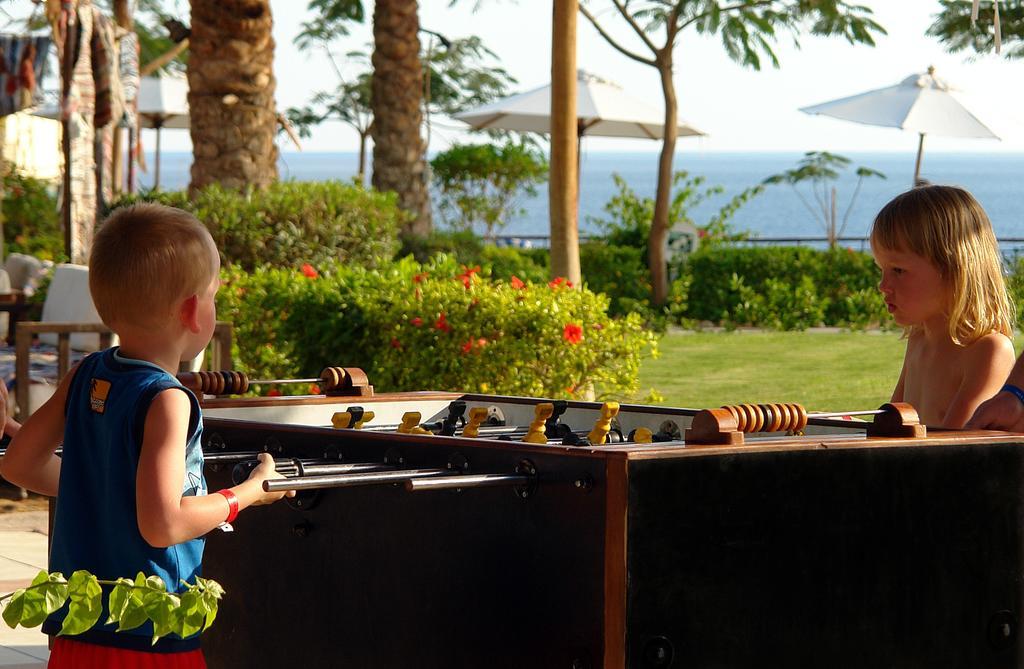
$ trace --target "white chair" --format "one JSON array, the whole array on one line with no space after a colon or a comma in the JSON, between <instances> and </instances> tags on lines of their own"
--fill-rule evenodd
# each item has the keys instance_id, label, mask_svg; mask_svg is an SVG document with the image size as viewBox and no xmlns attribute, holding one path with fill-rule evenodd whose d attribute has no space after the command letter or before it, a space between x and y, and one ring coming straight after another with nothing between
<instances>
[{"instance_id":1,"label":"white chair","mask_svg":"<svg viewBox=\"0 0 1024 669\"><path fill-rule=\"evenodd\" d=\"M14 352L15 372L14 412L22 421L51 396L59 379L63 377L74 363L88 353L115 345L118 339L101 320L92 301L88 286L88 267L63 263L56 267L43 308L40 322L18 322ZM199 371L205 358L213 369L231 369L231 324L219 322L216 328L210 357L202 354L189 363L182 363L183 371ZM33 346L33 341L38 336L39 346Z\"/></svg>"},{"instance_id":2,"label":"white chair","mask_svg":"<svg viewBox=\"0 0 1024 669\"><path fill-rule=\"evenodd\" d=\"M107 331L92 301L88 283L88 266L63 263L56 265L43 307L40 323L68 323L101 326ZM71 334L70 339L70 346L73 351L86 353L100 350L100 334ZM40 343L58 348L60 337L58 331L39 330ZM116 335L109 345L116 345Z\"/></svg>"},{"instance_id":3,"label":"white chair","mask_svg":"<svg viewBox=\"0 0 1024 669\"><path fill-rule=\"evenodd\" d=\"M35 289L39 281L46 272L46 267L44 263L33 256L19 253L10 253L4 261L3 268L9 276L11 289L23 291Z\"/></svg>"}]
</instances>

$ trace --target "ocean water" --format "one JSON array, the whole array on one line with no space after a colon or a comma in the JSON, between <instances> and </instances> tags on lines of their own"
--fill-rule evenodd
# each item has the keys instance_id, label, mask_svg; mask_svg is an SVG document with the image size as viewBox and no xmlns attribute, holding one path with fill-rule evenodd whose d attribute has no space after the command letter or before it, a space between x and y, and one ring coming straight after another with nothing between
<instances>
[{"instance_id":1,"label":"ocean water","mask_svg":"<svg viewBox=\"0 0 1024 669\"><path fill-rule=\"evenodd\" d=\"M970 190L987 210L998 238L1024 238L1024 153L943 153L935 152L924 156L921 176L935 183L959 185ZM676 155L675 169L706 177L706 185L721 185L726 191L691 211L694 222L703 225L731 197L771 175L793 168L801 157L801 153L707 153L681 151ZM616 192L612 176L619 173L639 196L653 196L656 188L658 153L590 152L584 148L581 160L580 195L580 231L584 234L598 230L593 218L602 216L604 206ZM866 166L884 173L886 179L866 179L849 213L845 236L862 237L867 235L874 215L892 197L910 187L915 159L914 153L847 153L853 164L836 185L839 214L842 218L856 187L855 167ZM826 234L820 222L804 205L789 185L774 185L740 209L732 220L733 227L761 237L820 237ZM279 161L280 178L300 180L351 179L356 172L356 153L308 153L284 153ZM549 232L547 184L538 187L536 196L520 201L524 211L502 231L502 235L545 235ZM162 158L162 188L177 189L187 186L191 153L165 153ZM800 190L813 205L809 184L803 184ZM140 174L141 185L152 185L152 175Z\"/></svg>"}]
</instances>

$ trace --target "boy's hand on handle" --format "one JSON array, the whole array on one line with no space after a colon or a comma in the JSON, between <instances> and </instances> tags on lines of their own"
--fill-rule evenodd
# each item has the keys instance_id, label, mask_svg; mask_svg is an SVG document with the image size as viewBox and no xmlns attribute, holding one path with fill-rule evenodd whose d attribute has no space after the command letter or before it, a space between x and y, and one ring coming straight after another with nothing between
<instances>
[{"instance_id":1,"label":"boy's hand on handle","mask_svg":"<svg viewBox=\"0 0 1024 669\"><path fill-rule=\"evenodd\" d=\"M965 429L986 429L1024 432L1024 403L1010 392L1002 391L991 398L980 404L972 417L965 426Z\"/></svg>"},{"instance_id":2,"label":"boy's hand on handle","mask_svg":"<svg viewBox=\"0 0 1024 669\"><path fill-rule=\"evenodd\" d=\"M251 504L256 505L271 504L285 496L294 497L296 491L289 491L267 492L263 490L263 481L286 478L276 471L273 458L269 453L260 453L257 458L259 463L249 476L244 485L253 483L258 491L258 496Z\"/></svg>"}]
</instances>

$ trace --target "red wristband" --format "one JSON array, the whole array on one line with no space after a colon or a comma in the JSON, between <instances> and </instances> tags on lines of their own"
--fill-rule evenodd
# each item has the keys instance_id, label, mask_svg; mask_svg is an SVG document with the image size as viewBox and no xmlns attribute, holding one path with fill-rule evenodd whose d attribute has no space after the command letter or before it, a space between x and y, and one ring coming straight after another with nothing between
<instances>
[{"instance_id":1,"label":"red wristband","mask_svg":"<svg viewBox=\"0 0 1024 669\"><path fill-rule=\"evenodd\" d=\"M220 494L227 500L229 507L229 512L227 517L224 522L231 524L237 517L239 512L239 502L237 497L230 489L222 489L215 492L215 494Z\"/></svg>"}]
</instances>

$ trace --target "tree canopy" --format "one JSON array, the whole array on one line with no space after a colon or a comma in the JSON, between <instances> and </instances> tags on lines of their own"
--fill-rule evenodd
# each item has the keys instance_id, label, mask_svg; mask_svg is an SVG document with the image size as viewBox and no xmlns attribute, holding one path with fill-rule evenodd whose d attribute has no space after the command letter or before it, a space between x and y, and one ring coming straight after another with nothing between
<instances>
[{"instance_id":1,"label":"tree canopy","mask_svg":"<svg viewBox=\"0 0 1024 669\"><path fill-rule=\"evenodd\" d=\"M972 5L971 0L940 0L940 8L926 34L936 37L952 52L972 51L978 54L985 54L993 52L995 48L994 11L980 11L976 22L973 26L971 21ZM1002 44L1002 55L1010 59L1024 58L1024 0L1000 0L999 4Z\"/></svg>"}]
</instances>

